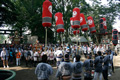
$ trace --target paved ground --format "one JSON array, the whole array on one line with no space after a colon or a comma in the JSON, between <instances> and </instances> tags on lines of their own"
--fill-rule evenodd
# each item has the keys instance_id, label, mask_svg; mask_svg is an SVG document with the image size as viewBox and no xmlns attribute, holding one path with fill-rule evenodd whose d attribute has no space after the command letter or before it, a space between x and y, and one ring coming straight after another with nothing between
<instances>
[{"instance_id":1,"label":"paved ground","mask_svg":"<svg viewBox=\"0 0 120 80\"><path fill-rule=\"evenodd\" d=\"M35 74L34 75L35 69L35 67L25 67L25 64L22 64L26 62L23 61L21 66L16 66L10 65L10 68L5 68L6 71L7 70L12 70L16 72L16 75L15 80L37 80L37 78ZM109 80L120 80L120 74L119 76L120 72L120 68L115 68L115 73L111 75L113 76L109 77ZM57 67L53 66L53 75L50 76L50 80L57 80L57 78L55 76L56 72L56 68ZM0 71L1 70L5 69L2 67L0 67ZM84 60L84 59L85 58L81 59Z\"/></svg>"},{"instance_id":2,"label":"paved ground","mask_svg":"<svg viewBox=\"0 0 120 80\"><path fill-rule=\"evenodd\" d=\"M37 80L37 78L35 74L34 75L35 69L36 68L31 67L33 68L30 68L18 66L19 67L13 67L7 68L3 69L5 68L0 68L0 70L12 70L16 72L16 75L15 80ZM54 75L50 76L50 80L57 80L55 77L56 71L56 67L53 67L53 74Z\"/></svg>"},{"instance_id":3,"label":"paved ground","mask_svg":"<svg viewBox=\"0 0 120 80\"><path fill-rule=\"evenodd\" d=\"M34 75L35 68L33 67L30 68L22 66L23 67L19 66L18 67L14 67L6 68L6 70L12 70L16 72L16 75L15 80L37 80L35 73ZM115 73L111 75L113 76L109 77L109 80L120 80L120 74L119 76L120 72L120 68L115 68ZM54 69L53 73L54 72L52 76L50 76L50 80L57 80L57 78L55 78L56 71L56 67L53 67L53 71ZM4 69L5 68L0 68L0 69Z\"/></svg>"}]
</instances>

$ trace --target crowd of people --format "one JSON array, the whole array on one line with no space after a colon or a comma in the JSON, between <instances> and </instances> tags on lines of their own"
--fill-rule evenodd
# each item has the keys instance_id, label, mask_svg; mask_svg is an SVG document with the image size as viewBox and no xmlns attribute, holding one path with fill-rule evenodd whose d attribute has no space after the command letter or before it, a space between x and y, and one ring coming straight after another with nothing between
<instances>
[{"instance_id":1,"label":"crowd of people","mask_svg":"<svg viewBox=\"0 0 120 80\"><path fill-rule=\"evenodd\" d=\"M113 55L116 55L114 51L111 50L109 46L103 45L102 44L98 45L89 45L85 44L80 46L72 45L64 45L62 46L51 44L48 45L46 49L43 44L37 44L35 45L25 45L15 46L11 45L7 46L8 45L2 46L0 48L0 56L3 63L3 67L6 68L6 67L9 68L9 64L17 63L16 64L16 66L20 66L22 60L25 60L25 63L27 67L32 66L36 67L35 72L38 78L38 80L47 80L49 79L49 75L51 75L53 74L53 70L51 65L56 65L57 67L56 77L60 80L81 80L82 78L82 72L84 72L84 80L93 80L91 79L97 80L99 77L99 80L102 80L102 75L105 80L108 80L108 76L111 76L114 71L113 62ZM81 61L81 56L86 58L85 61Z\"/></svg>"}]
</instances>

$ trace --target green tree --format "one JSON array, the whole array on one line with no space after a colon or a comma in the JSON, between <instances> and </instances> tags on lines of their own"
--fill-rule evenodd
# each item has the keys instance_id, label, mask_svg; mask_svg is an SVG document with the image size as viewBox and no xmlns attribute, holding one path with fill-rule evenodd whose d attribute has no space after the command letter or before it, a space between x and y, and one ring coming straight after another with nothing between
<instances>
[{"instance_id":1,"label":"green tree","mask_svg":"<svg viewBox=\"0 0 120 80\"><path fill-rule=\"evenodd\" d=\"M93 1L93 5L91 6L92 8L90 15L93 17L95 25L97 32L98 34L100 29L99 26L100 22L99 21L101 17L105 17L107 22L107 30L108 32L112 32L112 30L113 26L112 26L115 22L115 18L119 15L120 11L120 4L112 0L108 0L107 2L109 3L107 5L103 5L102 6L101 1L97 0L90 0ZM94 42L96 42L95 39L94 35L92 35L92 38ZM99 43L100 41L101 37L100 39L99 37Z\"/></svg>"},{"instance_id":2,"label":"green tree","mask_svg":"<svg viewBox=\"0 0 120 80\"><path fill-rule=\"evenodd\" d=\"M2 42L7 38L3 35L0 35L0 44L4 43Z\"/></svg>"},{"instance_id":3,"label":"green tree","mask_svg":"<svg viewBox=\"0 0 120 80\"><path fill-rule=\"evenodd\" d=\"M93 2L92 9L93 7L92 12L94 13L89 14L93 16L95 23L95 25L96 27L98 33L99 31L98 32L99 28L99 20L101 17L105 17L107 20L107 26L108 32L111 32L112 30L112 26L115 22L115 18L117 17L120 12L120 7L119 3L114 2L113 0L109 0L107 5L102 5L100 1L98 0L92 0Z\"/></svg>"},{"instance_id":4,"label":"green tree","mask_svg":"<svg viewBox=\"0 0 120 80\"><path fill-rule=\"evenodd\" d=\"M15 23L17 14L16 15L16 10L14 4L9 0L0 0L0 26L3 24L10 24L10 25Z\"/></svg>"},{"instance_id":5,"label":"green tree","mask_svg":"<svg viewBox=\"0 0 120 80\"><path fill-rule=\"evenodd\" d=\"M53 34L54 32L50 29L54 28L55 30L55 21L54 17L55 13L60 12L64 15L63 16L65 32L64 34L66 42L68 42L69 33L70 23L70 17L72 17L72 12L73 8L78 7L80 8L80 13L84 13L84 14L87 19L87 16L92 16L94 20L96 29L97 29L97 32L99 32L99 21L100 17L106 17L107 21L108 31L111 31L112 27L112 26L114 23L115 18L118 14L120 11L120 5L117 3L112 2L112 0L109 0L108 6L102 5L101 6L101 2L98 0L90 0L93 1L93 5L91 6L84 0L49 0L52 2L53 8L53 15L52 22L53 26L50 26L52 27L48 29L48 35L49 41L53 41ZM15 13L17 14L16 21L12 23L13 28L21 32L24 31L29 30L27 29L31 30L31 34L33 35L37 35L38 36L40 41L43 42L44 42L45 34L45 30L43 26L42 25L42 5L44 0L10 0L8 1L12 1L13 6L14 4ZM6 14L8 14L7 12Z\"/></svg>"},{"instance_id":6,"label":"green tree","mask_svg":"<svg viewBox=\"0 0 120 80\"><path fill-rule=\"evenodd\" d=\"M44 42L45 30L43 26L42 25L42 8L43 0L42 1L38 0L17 0L13 1L13 2L17 9L17 13L20 15L18 17L17 15L17 19L16 23L13 28L14 28L21 31L21 30L26 31L26 29L29 30L27 29L31 30L31 35L35 35L38 36L38 37L40 41L40 42ZM51 29L48 29L48 36L49 42L52 41L53 37L53 33Z\"/></svg>"}]
</instances>

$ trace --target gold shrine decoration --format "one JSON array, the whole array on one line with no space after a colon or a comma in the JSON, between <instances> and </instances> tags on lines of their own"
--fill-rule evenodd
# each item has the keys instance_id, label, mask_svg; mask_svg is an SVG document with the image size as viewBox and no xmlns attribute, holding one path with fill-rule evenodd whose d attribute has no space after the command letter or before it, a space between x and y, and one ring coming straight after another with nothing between
<instances>
[{"instance_id":1,"label":"gold shrine decoration","mask_svg":"<svg viewBox=\"0 0 120 80\"><path fill-rule=\"evenodd\" d=\"M20 38L14 38L14 41L20 41Z\"/></svg>"}]
</instances>

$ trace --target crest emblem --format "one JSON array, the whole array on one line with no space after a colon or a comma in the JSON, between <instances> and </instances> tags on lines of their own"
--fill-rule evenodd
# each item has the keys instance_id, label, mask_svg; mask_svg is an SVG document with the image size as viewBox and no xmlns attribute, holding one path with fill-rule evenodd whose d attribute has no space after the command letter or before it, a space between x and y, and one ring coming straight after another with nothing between
<instances>
[{"instance_id":1,"label":"crest emblem","mask_svg":"<svg viewBox=\"0 0 120 80\"><path fill-rule=\"evenodd\" d=\"M90 24L91 26L93 22L90 18L88 21L89 26Z\"/></svg>"},{"instance_id":2,"label":"crest emblem","mask_svg":"<svg viewBox=\"0 0 120 80\"><path fill-rule=\"evenodd\" d=\"M51 4L48 8L48 9L52 15L52 8Z\"/></svg>"},{"instance_id":3,"label":"crest emblem","mask_svg":"<svg viewBox=\"0 0 120 80\"><path fill-rule=\"evenodd\" d=\"M82 19L84 18L80 17L80 23L84 20Z\"/></svg>"},{"instance_id":4,"label":"crest emblem","mask_svg":"<svg viewBox=\"0 0 120 80\"><path fill-rule=\"evenodd\" d=\"M73 13L73 17L76 17L77 13L75 10Z\"/></svg>"}]
</instances>

